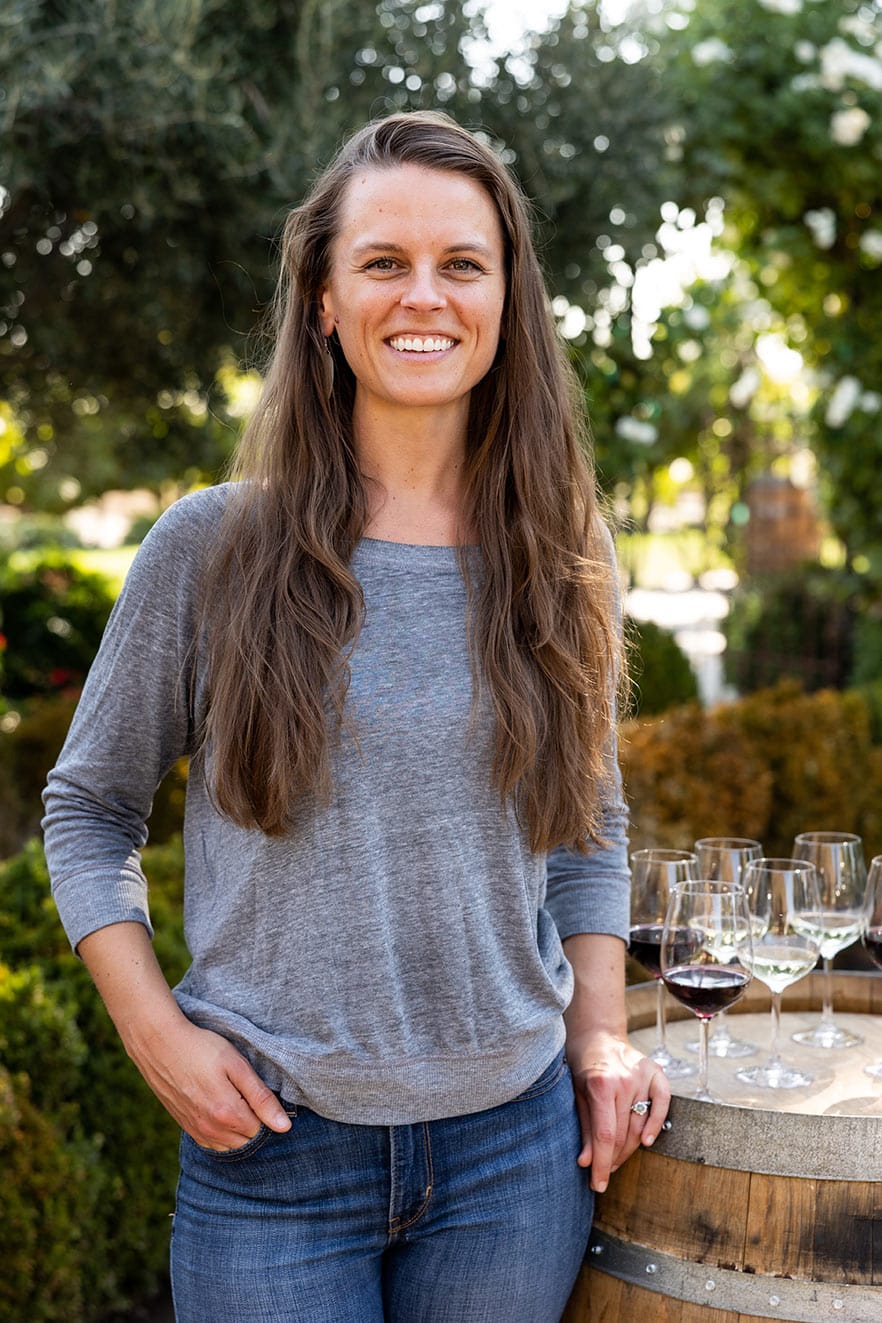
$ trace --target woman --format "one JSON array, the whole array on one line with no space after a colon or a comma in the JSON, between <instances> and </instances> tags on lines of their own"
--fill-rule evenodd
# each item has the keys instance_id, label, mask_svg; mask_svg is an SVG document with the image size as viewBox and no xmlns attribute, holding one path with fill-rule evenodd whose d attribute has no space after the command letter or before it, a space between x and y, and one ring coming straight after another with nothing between
<instances>
[{"instance_id":1,"label":"woman","mask_svg":"<svg viewBox=\"0 0 882 1323\"><path fill-rule=\"evenodd\" d=\"M494 153L444 115L419 112L371 123L345 146L285 227L274 358L239 456L238 482L183 498L159 522L136 557L46 796L46 845L59 911L138 1068L184 1132L171 1258L176 1312L182 1323L558 1320L585 1251L594 1194L635 1147L658 1136L670 1096L662 1073L626 1043L623 998L628 879L613 722L618 633L612 556L583 453L567 366L550 318L523 197ZM172 995L154 959L139 851L155 784L181 753L192 754L185 825L188 973Z\"/></svg>"}]
</instances>

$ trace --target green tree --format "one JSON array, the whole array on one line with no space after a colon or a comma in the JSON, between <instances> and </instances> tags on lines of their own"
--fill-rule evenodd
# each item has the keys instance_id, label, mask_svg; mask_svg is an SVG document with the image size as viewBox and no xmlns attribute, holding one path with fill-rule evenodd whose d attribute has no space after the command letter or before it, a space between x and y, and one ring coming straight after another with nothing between
<instances>
[{"instance_id":1,"label":"green tree","mask_svg":"<svg viewBox=\"0 0 882 1323\"><path fill-rule=\"evenodd\" d=\"M111 486L216 472L229 449L234 427L217 374L223 364L260 352L252 338L273 286L274 238L286 208L304 192L318 164L332 153L345 131L386 108L441 103L467 121L480 100L459 47L468 31L480 31L458 4L389 0L256 0L244 7L227 0L80 0L6 0L0 29L0 341L5 396L16 418L0 437L0 486L49 506Z\"/></svg>"},{"instance_id":2,"label":"green tree","mask_svg":"<svg viewBox=\"0 0 882 1323\"><path fill-rule=\"evenodd\" d=\"M680 108L677 136L687 190L679 199L698 208L713 194L725 198L729 245L735 249L815 377L819 395L806 434L818 456L832 519L855 567L879 583L882 573L882 525L877 514L882 500L882 346L877 331L882 313L882 6L878 0L701 0L695 5L672 6L654 30L661 61Z\"/></svg>"}]
</instances>

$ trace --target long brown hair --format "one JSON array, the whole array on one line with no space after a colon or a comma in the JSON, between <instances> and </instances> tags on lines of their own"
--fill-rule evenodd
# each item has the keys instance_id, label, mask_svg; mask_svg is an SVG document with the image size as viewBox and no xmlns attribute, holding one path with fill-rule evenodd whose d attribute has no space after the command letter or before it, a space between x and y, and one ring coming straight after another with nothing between
<instances>
[{"instance_id":1,"label":"long brown hair","mask_svg":"<svg viewBox=\"0 0 882 1323\"><path fill-rule=\"evenodd\" d=\"M283 228L281 274L274 307L274 348L259 404L241 440L233 472L235 485L206 585L210 701L202 739L211 750L212 789L218 808L238 824L278 835L289 830L294 803L306 795L325 801L331 790L330 747L344 719L349 654L357 639L364 602L349 562L367 523L367 501L351 434L355 382L334 334L326 343L317 315L344 192L354 170L408 164L465 175L482 185L497 206L505 242L507 291L498 359L470 396L464 526L475 529L482 553L480 574L470 574L467 555L460 557L469 592L469 632L474 688L487 694L495 717L493 781L503 801L511 800L535 850L596 840L609 769L607 754L615 713L615 678L619 657L613 565L587 452L581 396L555 329L532 239L528 202L494 151L442 112L395 114L364 127L341 150ZM333 356L334 386L328 391L328 352Z\"/></svg>"}]
</instances>

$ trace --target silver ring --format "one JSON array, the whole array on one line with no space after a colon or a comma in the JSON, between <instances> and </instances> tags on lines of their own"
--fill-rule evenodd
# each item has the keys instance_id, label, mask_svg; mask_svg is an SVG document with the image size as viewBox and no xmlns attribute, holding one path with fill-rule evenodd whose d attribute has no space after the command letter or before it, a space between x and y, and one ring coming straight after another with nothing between
<instances>
[{"instance_id":1,"label":"silver ring","mask_svg":"<svg viewBox=\"0 0 882 1323\"><path fill-rule=\"evenodd\" d=\"M631 1104L630 1111L639 1116L645 1116L650 1111L651 1105L651 1100L638 1100Z\"/></svg>"}]
</instances>

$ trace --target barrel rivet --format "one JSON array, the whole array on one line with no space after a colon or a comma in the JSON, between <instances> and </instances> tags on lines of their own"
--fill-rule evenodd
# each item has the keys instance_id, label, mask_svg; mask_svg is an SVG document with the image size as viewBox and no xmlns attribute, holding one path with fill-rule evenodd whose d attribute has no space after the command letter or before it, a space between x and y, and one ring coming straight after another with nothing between
<instances>
[{"instance_id":1,"label":"barrel rivet","mask_svg":"<svg viewBox=\"0 0 882 1323\"><path fill-rule=\"evenodd\" d=\"M776 1295L769 1296L769 1302L770 1306L777 1307L780 1303L780 1297Z\"/></svg>"},{"instance_id":2,"label":"barrel rivet","mask_svg":"<svg viewBox=\"0 0 882 1323\"><path fill-rule=\"evenodd\" d=\"M840 1299L834 1299L833 1304L834 1310L842 1310L844 1307L844 1301Z\"/></svg>"},{"instance_id":3,"label":"barrel rivet","mask_svg":"<svg viewBox=\"0 0 882 1323\"><path fill-rule=\"evenodd\" d=\"M600 1245L595 1245L590 1248L590 1254L597 1256L601 1255L603 1252L603 1247Z\"/></svg>"},{"instance_id":4,"label":"barrel rivet","mask_svg":"<svg viewBox=\"0 0 882 1323\"><path fill-rule=\"evenodd\" d=\"M705 1285L708 1292L715 1290L716 1284L714 1280L708 1280Z\"/></svg>"},{"instance_id":5,"label":"barrel rivet","mask_svg":"<svg viewBox=\"0 0 882 1323\"><path fill-rule=\"evenodd\" d=\"M646 1267L646 1273L651 1275L657 1273L658 1269L657 1265L654 1263L649 1263Z\"/></svg>"}]
</instances>

